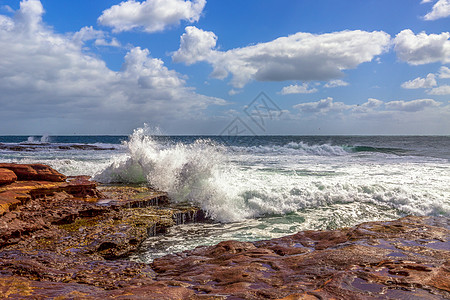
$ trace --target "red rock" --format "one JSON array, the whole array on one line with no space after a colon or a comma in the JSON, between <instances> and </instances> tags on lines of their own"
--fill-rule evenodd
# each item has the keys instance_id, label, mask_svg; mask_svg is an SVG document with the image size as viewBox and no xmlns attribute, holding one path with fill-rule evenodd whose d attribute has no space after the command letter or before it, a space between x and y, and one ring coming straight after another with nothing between
<instances>
[{"instance_id":1,"label":"red rock","mask_svg":"<svg viewBox=\"0 0 450 300\"><path fill-rule=\"evenodd\" d=\"M443 217L406 217L395 221L363 223L354 227L330 231L304 231L293 235L266 241L248 242L228 241L158 258L148 265L122 259L137 249L150 232L157 233L157 227L174 225L177 211L159 207L154 209L134 207L151 205L159 195L142 191L133 196L132 189L126 191L123 198L116 199L115 193L105 191L109 202L88 201L100 197L96 184L81 176L72 178L64 182L34 181L18 181L0 187L0 298L23 299L179 299L194 300L243 299L249 300L270 299L290 300L305 299L450 299L450 219Z\"/></svg>"},{"instance_id":2,"label":"red rock","mask_svg":"<svg viewBox=\"0 0 450 300\"><path fill-rule=\"evenodd\" d=\"M11 183L17 180L17 178L16 174L12 171L8 169L2 168L0 168L0 185L10 184Z\"/></svg>"},{"instance_id":3,"label":"red rock","mask_svg":"<svg viewBox=\"0 0 450 300\"><path fill-rule=\"evenodd\" d=\"M157 275L155 280L178 280L190 285L190 288L206 296L225 295L231 299L282 299L287 300L304 299L450 299L450 269L448 263L450 258L449 243L450 230L447 218L419 217L408 217L395 221L365 223L354 227L331 231L306 231L278 239L249 243L232 241L222 242L215 246L205 247L156 259L152 265Z\"/></svg>"},{"instance_id":4,"label":"red rock","mask_svg":"<svg viewBox=\"0 0 450 300\"><path fill-rule=\"evenodd\" d=\"M4 163L0 163L0 168L4 168L13 171L16 175L18 180L24 181L25 180L47 181L54 182L64 182L67 177L53 169L48 166L40 164L27 164L29 165L24 164Z\"/></svg>"}]
</instances>

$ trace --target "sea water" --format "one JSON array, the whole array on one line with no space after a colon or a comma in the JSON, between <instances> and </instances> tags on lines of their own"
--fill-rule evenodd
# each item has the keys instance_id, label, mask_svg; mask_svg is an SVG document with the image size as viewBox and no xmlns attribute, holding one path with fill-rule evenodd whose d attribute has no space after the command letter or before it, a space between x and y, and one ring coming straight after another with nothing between
<instances>
[{"instance_id":1,"label":"sea water","mask_svg":"<svg viewBox=\"0 0 450 300\"><path fill-rule=\"evenodd\" d=\"M176 225L165 236L150 237L132 259L147 262L166 254L194 248L200 245L210 245L225 240L253 241L278 237L309 229L331 229L350 226L366 221L395 219L408 214L450 216L450 136L245 136L240 137L202 136L155 136L146 128L139 128L131 136L8 136L0 137L0 162L45 163L67 175L89 175L99 182L108 183L116 182L145 184L168 193L173 202L191 202L201 207L215 223Z\"/></svg>"}]
</instances>

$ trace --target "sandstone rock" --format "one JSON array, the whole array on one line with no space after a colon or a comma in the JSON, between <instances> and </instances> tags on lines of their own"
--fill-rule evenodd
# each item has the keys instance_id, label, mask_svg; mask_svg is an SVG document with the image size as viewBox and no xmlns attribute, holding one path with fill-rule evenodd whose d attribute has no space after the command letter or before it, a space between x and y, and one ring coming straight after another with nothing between
<instances>
[{"instance_id":1,"label":"sandstone rock","mask_svg":"<svg viewBox=\"0 0 450 300\"><path fill-rule=\"evenodd\" d=\"M160 258L149 265L125 260L126 256L135 251L146 237L164 231L170 226L203 217L196 207L171 206L166 194L143 187L108 186L97 189L96 183L82 176L70 178L65 182L35 181L17 181L0 187L0 299L184 299L188 300L247 299L443 299L450 299L450 219L443 217L407 217L394 221L364 223L354 227L331 231L306 231L273 240L253 242L226 241L213 246L205 246Z\"/></svg>"},{"instance_id":2,"label":"sandstone rock","mask_svg":"<svg viewBox=\"0 0 450 300\"><path fill-rule=\"evenodd\" d=\"M62 182L66 180L66 176L45 165L39 164L31 164L27 165L23 164L3 163L0 163L0 168L8 169L14 172L17 176L17 180L30 180L43 181L58 182Z\"/></svg>"},{"instance_id":3,"label":"sandstone rock","mask_svg":"<svg viewBox=\"0 0 450 300\"><path fill-rule=\"evenodd\" d=\"M215 246L205 247L156 259L152 265L157 275L155 279L160 281L175 280L184 282L199 294L209 295L213 297L220 295L227 299L398 299L446 299L450 297L450 227L448 218L423 217L408 217L396 221L365 223L352 228L330 231L307 231L274 240L249 243L233 241L222 242Z\"/></svg>"},{"instance_id":4,"label":"sandstone rock","mask_svg":"<svg viewBox=\"0 0 450 300\"><path fill-rule=\"evenodd\" d=\"M16 174L12 171L8 169L2 168L0 168L0 185L10 184L11 183L17 180L17 178Z\"/></svg>"}]
</instances>

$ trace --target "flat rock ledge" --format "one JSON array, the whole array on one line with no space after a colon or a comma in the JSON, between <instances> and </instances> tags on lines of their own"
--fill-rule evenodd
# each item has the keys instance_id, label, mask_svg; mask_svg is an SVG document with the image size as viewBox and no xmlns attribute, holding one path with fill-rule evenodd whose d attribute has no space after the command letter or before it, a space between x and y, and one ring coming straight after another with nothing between
<instances>
[{"instance_id":1,"label":"flat rock ledge","mask_svg":"<svg viewBox=\"0 0 450 300\"><path fill-rule=\"evenodd\" d=\"M83 176L67 178L49 167L26 165L4 166L0 167L0 299L214 299L450 299L450 219L443 217L420 217L410 216L393 221L363 223L354 227L330 231L305 231L278 239L255 242L226 241L213 246L206 246L156 259L151 265L128 261L126 257L137 250L142 241L149 236L164 232L171 226L188 221L194 222L204 218L204 214L197 208L187 205L171 205L166 194L137 186L100 186ZM26 168L32 175L22 174Z\"/></svg>"}]
</instances>

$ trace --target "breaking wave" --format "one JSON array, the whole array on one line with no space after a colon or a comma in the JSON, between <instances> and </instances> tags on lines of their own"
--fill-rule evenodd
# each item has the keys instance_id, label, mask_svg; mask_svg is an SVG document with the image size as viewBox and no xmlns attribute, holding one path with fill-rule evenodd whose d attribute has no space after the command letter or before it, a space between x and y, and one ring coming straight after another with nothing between
<instances>
[{"instance_id":1,"label":"breaking wave","mask_svg":"<svg viewBox=\"0 0 450 300\"><path fill-rule=\"evenodd\" d=\"M378 219L409 214L424 215L450 215L449 190L444 184L450 180L449 170L431 162L426 164L401 161L372 161L356 160L353 153L367 149L327 145L308 145L304 143L289 143L284 146L256 146L239 148L241 154L209 139L198 139L191 143L175 143L153 138L148 128L136 129L124 145L128 151L127 155L117 156L111 165L95 176L96 180L106 183L116 182L129 183L146 183L155 188L167 192L173 201L181 202L186 201L197 204L204 209L211 218L223 222L229 222L274 215L282 215L306 209L317 209L346 204L362 205L366 211L364 218ZM247 160L255 157L248 153L270 157L273 167L269 168L267 161L262 166ZM321 160L297 159L303 155L324 156ZM353 218L363 218L355 212Z\"/></svg>"},{"instance_id":2,"label":"breaking wave","mask_svg":"<svg viewBox=\"0 0 450 300\"><path fill-rule=\"evenodd\" d=\"M247 147L232 147L232 150L238 151L242 151L257 154L264 154L268 153L277 154L292 154L301 155L324 156L335 156L346 155L351 153L342 146L338 146L326 144L318 145L310 145L306 143L302 142L291 142L287 144L282 146L276 145L272 145L268 146L266 145Z\"/></svg>"}]
</instances>

